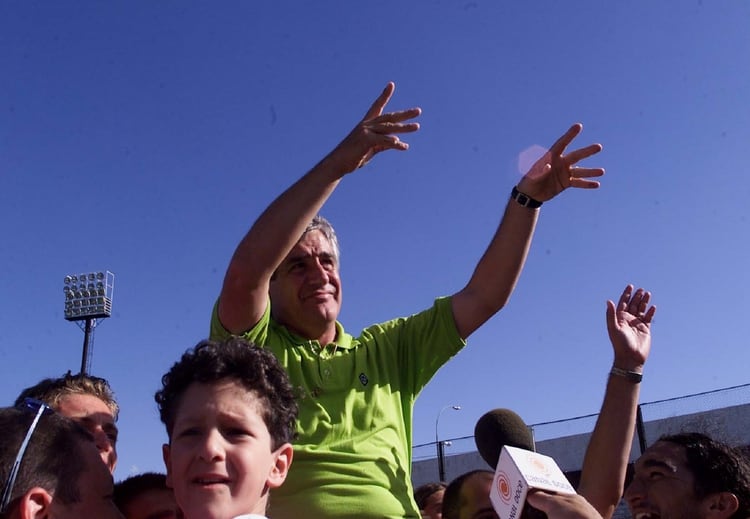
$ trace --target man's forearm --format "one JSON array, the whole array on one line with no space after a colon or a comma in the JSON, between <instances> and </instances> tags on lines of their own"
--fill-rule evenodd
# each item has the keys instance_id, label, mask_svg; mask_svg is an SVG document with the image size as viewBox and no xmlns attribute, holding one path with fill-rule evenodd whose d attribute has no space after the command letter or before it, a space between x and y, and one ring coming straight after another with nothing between
<instances>
[{"instance_id":1,"label":"man's forearm","mask_svg":"<svg viewBox=\"0 0 750 519\"><path fill-rule=\"evenodd\" d=\"M610 375L608 379L602 407L588 445L584 460L579 491L598 511L606 519L612 516L622 495L634 432L640 385L623 377Z\"/></svg>"},{"instance_id":2,"label":"man's forearm","mask_svg":"<svg viewBox=\"0 0 750 519\"><path fill-rule=\"evenodd\" d=\"M506 304L512 293L525 263L538 217L539 209L531 209L522 206L512 199L506 207L503 218L487 249L479 261L469 282L464 289L453 296L454 317L461 336L465 338L490 318Z\"/></svg>"}]
</instances>

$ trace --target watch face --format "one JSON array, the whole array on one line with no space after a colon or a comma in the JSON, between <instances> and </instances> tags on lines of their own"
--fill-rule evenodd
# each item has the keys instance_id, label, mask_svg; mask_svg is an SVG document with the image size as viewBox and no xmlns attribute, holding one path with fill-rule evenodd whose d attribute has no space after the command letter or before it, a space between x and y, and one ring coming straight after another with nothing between
<instances>
[{"instance_id":1,"label":"watch face","mask_svg":"<svg viewBox=\"0 0 750 519\"><path fill-rule=\"evenodd\" d=\"M514 186L511 196L514 200L522 206L534 209L540 207L543 203L538 202L527 195L519 191Z\"/></svg>"}]
</instances>

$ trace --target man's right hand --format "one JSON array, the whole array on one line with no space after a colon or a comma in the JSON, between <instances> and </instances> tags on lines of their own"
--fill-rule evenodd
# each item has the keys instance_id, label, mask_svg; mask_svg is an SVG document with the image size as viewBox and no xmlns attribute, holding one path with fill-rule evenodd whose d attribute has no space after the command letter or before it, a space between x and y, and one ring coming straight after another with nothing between
<instances>
[{"instance_id":1,"label":"man's right hand","mask_svg":"<svg viewBox=\"0 0 750 519\"><path fill-rule=\"evenodd\" d=\"M404 122L421 115L421 109L416 107L404 111L381 113L393 94L395 87L394 82L389 82L362 119L340 144L331 152L327 158L331 165L343 175L363 166L375 155L380 152L388 149L407 150L408 144L400 140L395 134L415 132L419 129L419 124L415 122Z\"/></svg>"}]
</instances>

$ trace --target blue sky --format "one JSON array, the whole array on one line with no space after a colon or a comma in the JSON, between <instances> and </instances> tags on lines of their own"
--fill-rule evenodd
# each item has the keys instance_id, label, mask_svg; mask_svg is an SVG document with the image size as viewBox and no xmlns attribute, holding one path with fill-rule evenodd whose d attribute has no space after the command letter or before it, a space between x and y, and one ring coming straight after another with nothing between
<instances>
[{"instance_id":1,"label":"blue sky","mask_svg":"<svg viewBox=\"0 0 750 519\"><path fill-rule=\"evenodd\" d=\"M96 331L92 372L110 380L122 405L119 478L138 471L161 469L160 445L166 439L152 400L161 376L183 351L207 335L209 314L233 248L264 207L342 139L389 80L397 83L390 109L422 106L421 131L408 137L409 152L384 154L344 180L322 211L336 226L342 247L343 325L353 334L370 324L418 311L463 287L494 231L525 155L550 144L575 121L585 125L577 144L602 143L605 150L585 164L607 168L600 190L568 192L544 206L528 264L509 306L470 338L469 346L439 372L417 401L414 429L415 444L433 440L437 412L446 404L460 404L464 409L441 417L440 437L469 436L478 417L494 407L511 407L532 423L597 412L612 356L604 323L605 302L630 282L652 290L657 307L652 355L643 380L643 402L750 382L744 326L749 308L747 151L750 140L750 2L640 1L628 2L244 2L3 2L0 6L0 248L2 299L0 303L0 395L9 404L21 388L79 367L83 332L63 319L63 276L105 268L115 272L114 313Z\"/></svg>"}]
</instances>

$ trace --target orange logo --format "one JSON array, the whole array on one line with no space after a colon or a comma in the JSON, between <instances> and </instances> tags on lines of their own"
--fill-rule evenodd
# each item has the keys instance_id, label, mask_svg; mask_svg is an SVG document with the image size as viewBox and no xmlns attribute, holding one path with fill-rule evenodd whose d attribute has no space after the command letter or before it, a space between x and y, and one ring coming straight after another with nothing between
<instances>
[{"instance_id":1,"label":"orange logo","mask_svg":"<svg viewBox=\"0 0 750 519\"><path fill-rule=\"evenodd\" d=\"M548 478L552 477L551 470L544 458L541 458L531 453L527 455L527 460L534 469Z\"/></svg>"},{"instance_id":2,"label":"orange logo","mask_svg":"<svg viewBox=\"0 0 750 519\"><path fill-rule=\"evenodd\" d=\"M511 488L510 483L508 477L504 472L499 472L496 482L498 492L503 502L507 504L510 503L511 495Z\"/></svg>"}]
</instances>

